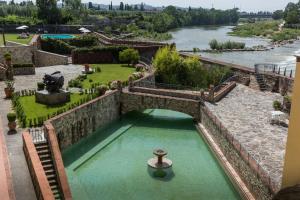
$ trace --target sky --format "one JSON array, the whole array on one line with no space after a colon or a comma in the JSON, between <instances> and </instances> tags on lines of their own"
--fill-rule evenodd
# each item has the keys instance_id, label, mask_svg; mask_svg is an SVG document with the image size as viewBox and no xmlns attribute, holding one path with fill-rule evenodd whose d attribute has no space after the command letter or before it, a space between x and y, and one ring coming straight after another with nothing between
<instances>
[{"instance_id":1,"label":"sky","mask_svg":"<svg viewBox=\"0 0 300 200\"><path fill-rule=\"evenodd\" d=\"M298 0L123 0L124 3L135 4L143 2L150 5L157 6L162 6L173 5L183 7L189 7L187 6L198 7L209 8L213 7L219 9L229 9L234 7L238 7L242 11L272 11L280 9L284 9L285 6L290 2L298 2ZM82 2L88 2L90 1L94 3L103 4L109 4L111 0L82 0ZM112 0L114 5L118 5L121 0Z\"/></svg>"}]
</instances>

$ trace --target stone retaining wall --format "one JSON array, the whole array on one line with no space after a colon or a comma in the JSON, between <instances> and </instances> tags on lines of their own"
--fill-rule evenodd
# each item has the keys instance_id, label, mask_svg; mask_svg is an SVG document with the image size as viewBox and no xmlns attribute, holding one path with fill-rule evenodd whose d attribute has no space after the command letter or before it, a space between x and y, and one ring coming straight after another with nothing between
<instances>
[{"instance_id":1,"label":"stone retaining wall","mask_svg":"<svg viewBox=\"0 0 300 200\"><path fill-rule=\"evenodd\" d=\"M52 124L55 130L57 135L58 141L61 151L72 145L76 143L81 139L94 132L97 128L101 128L118 119L119 119L120 115L119 111L120 109L120 91L112 91L87 103L82 105L63 114L53 118L46 122Z\"/></svg>"},{"instance_id":2,"label":"stone retaining wall","mask_svg":"<svg viewBox=\"0 0 300 200\"><path fill-rule=\"evenodd\" d=\"M67 65L68 63L68 57L66 56L61 55L48 52L40 50L36 50L35 53L35 63L36 67L52 66L57 65Z\"/></svg>"},{"instance_id":3,"label":"stone retaining wall","mask_svg":"<svg viewBox=\"0 0 300 200\"><path fill-rule=\"evenodd\" d=\"M0 47L0 62L2 63L5 61L4 56L4 54L8 52L11 53L12 58L12 62L15 64L33 63L34 48L30 46L24 45L20 46L12 46Z\"/></svg>"},{"instance_id":4,"label":"stone retaining wall","mask_svg":"<svg viewBox=\"0 0 300 200\"><path fill-rule=\"evenodd\" d=\"M209 111L207 107L201 107L201 114L202 118L201 123L207 128L214 138L215 142L217 143L228 160L235 169L240 175L243 180L251 191L258 199L265 200L270 200L273 196L280 188L272 183L270 178L267 174L241 145L228 131L217 118Z\"/></svg>"}]
</instances>

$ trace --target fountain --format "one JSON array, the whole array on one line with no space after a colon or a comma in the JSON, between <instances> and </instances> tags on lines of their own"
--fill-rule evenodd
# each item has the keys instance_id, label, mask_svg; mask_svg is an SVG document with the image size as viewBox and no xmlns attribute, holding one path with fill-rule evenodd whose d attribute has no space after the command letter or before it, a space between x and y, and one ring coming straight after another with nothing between
<instances>
[{"instance_id":1,"label":"fountain","mask_svg":"<svg viewBox=\"0 0 300 200\"><path fill-rule=\"evenodd\" d=\"M148 161L148 165L153 168L156 169L163 169L170 168L172 165L172 161L166 158L163 157L167 155L167 151L166 151L162 149L155 149L153 152L153 154L157 156L157 157L149 159Z\"/></svg>"}]
</instances>

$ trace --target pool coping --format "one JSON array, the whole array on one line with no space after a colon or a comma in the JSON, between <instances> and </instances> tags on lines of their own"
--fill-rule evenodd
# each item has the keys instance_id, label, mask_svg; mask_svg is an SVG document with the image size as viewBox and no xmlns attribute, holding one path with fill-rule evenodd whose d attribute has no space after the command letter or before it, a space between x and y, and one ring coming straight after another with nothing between
<instances>
[{"instance_id":1,"label":"pool coping","mask_svg":"<svg viewBox=\"0 0 300 200\"><path fill-rule=\"evenodd\" d=\"M254 196L253 195L242 180L240 176L237 172L232 166L227 159L218 145L214 140L213 136L210 133L204 126L202 123L196 123L196 128L199 134L206 142L212 152L214 152L215 156L217 159L219 163L233 184L235 188L236 188L243 199L248 200L255 200Z\"/></svg>"}]
</instances>

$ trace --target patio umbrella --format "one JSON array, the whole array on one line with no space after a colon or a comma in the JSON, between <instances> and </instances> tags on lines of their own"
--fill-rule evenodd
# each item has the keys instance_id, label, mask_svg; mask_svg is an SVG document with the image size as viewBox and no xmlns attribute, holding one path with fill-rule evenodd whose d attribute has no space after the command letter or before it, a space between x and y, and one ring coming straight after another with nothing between
<instances>
[{"instance_id":1,"label":"patio umbrella","mask_svg":"<svg viewBox=\"0 0 300 200\"><path fill-rule=\"evenodd\" d=\"M87 29L85 29L80 31L83 33L90 33L91 31Z\"/></svg>"},{"instance_id":2,"label":"patio umbrella","mask_svg":"<svg viewBox=\"0 0 300 200\"><path fill-rule=\"evenodd\" d=\"M77 30L81 31L86 30L86 28L82 27L79 29Z\"/></svg>"},{"instance_id":3,"label":"patio umbrella","mask_svg":"<svg viewBox=\"0 0 300 200\"><path fill-rule=\"evenodd\" d=\"M20 30L24 30L30 27L27 26L25 25L22 26L20 26L15 29Z\"/></svg>"}]
</instances>

